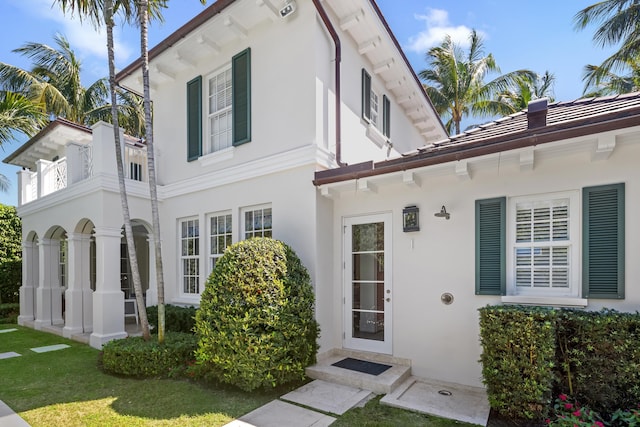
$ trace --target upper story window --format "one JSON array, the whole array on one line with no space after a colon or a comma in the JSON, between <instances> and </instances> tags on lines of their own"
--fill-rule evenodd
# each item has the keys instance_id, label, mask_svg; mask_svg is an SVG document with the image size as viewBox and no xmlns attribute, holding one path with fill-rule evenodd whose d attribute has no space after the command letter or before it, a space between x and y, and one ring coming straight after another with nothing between
<instances>
[{"instance_id":1,"label":"upper story window","mask_svg":"<svg viewBox=\"0 0 640 427\"><path fill-rule=\"evenodd\" d=\"M199 241L200 234L199 229L199 220L195 218L191 219L187 219L179 221L180 233L179 243L180 247L180 274L182 285L182 293L196 295L200 293L200 284Z\"/></svg>"},{"instance_id":2,"label":"upper story window","mask_svg":"<svg viewBox=\"0 0 640 427\"><path fill-rule=\"evenodd\" d=\"M188 161L196 160L204 154L212 153L233 146L237 146L251 141L251 50L248 48L233 57L229 66L207 77L203 88L203 76L198 76L187 83L187 151ZM203 119L206 115L205 125L203 128ZM203 145L203 133L206 139Z\"/></svg>"},{"instance_id":3,"label":"upper story window","mask_svg":"<svg viewBox=\"0 0 640 427\"><path fill-rule=\"evenodd\" d=\"M570 305L585 305L587 298L624 299L625 255L624 231L625 221L625 184L621 183L583 188L581 193L577 191L511 198L501 197L476 201L476 295L503 295L506 302Z\"/></svg>"},{"instance_id":4,"label":"upper story window","mask_svg":"<svg viewBox=\"0 0 640 427\"><path fill-rule=\"evenodd\" d=\"M208 105L207 140L205 146L205 154L221 150L232 146L232 75L230 65L223 70L214 74L208 78Z\"/></svg>"},{"instance_id":5,"label":"upper story window","mask_svg":"<svg viewBox=\"0 0 640 427\"><path fill-rule=\"evenodd\" d=\"M380 135L372 136L368 128L368 134L378 145L382 145L381 143L391 138L390 127L391 122L390 117L390 100L386 95L382 95L382 100L380 97L380 92L376 90L372 83L371 75L364 69L362 69L362 118L369 123L369 127L375 129Z\"/></svg>"}]
</instances>

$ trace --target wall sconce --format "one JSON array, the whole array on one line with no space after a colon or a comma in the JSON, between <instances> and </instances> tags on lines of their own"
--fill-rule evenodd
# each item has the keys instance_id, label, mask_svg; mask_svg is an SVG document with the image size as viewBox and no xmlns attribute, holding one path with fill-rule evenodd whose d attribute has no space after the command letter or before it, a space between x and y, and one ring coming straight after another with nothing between
<instances>
[{"instance_id":1,"label":"wall sconce","mask_svg":"<svg viewBox=\"0 0 640 427\"><path fill-rule=\"evenodd\" d=\"M434 216L440 218L444 218L447 220L451 219L450 218L450 214L446 211L444 204L441 208L440 212L435 213Z\"/></svg>"},{"instance_id":2,"label":"wall sconce","mask_svg":"<svg viewBox=\"0 0 640 427\"><path fill-rule=\"evenodd\" d=\"M420 231L419 224L419 208L413 204L412 206L408 206L403 209L403 231L407 232Z\"/></svg>"}]
</instances>

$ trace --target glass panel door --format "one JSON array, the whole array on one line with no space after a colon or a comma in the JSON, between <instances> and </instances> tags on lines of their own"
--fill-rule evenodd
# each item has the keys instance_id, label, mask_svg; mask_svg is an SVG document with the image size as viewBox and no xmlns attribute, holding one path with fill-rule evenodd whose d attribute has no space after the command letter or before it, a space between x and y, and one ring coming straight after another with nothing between
<instances>
[{"instance_id":1,"label":"glass panel door","mask_svg":"<svg viewBox=\"0 0 640 427\"><path fill-rule=\"evenodd\" d=\"M345 347L391 354L391 282L390 278L391 214L385 214L345 219L345 290Z\"/></svg>"}]
</instances>

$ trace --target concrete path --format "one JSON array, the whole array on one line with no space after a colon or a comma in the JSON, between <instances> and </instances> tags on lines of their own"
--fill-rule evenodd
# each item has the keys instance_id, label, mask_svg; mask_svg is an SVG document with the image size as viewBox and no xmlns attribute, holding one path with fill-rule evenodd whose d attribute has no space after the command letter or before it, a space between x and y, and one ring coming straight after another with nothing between
<instances>
[{"instance_id":1,"label":"concrete path","mask_svg":"<svg viewBox=\"0 0 640 427\"><path fill-rule=\"evenodd\" d=\"M337 419L320 413L278 400L275 400L225 425L225 427L327 427Z\"/></svg>"},{"instance_id":2,"label":"concrete path","mask_svg":"<svg viewBox=\"0 0 640 427\"><path fill-rule=\"evenodd\" d=\"M8 406L4 402L0 401L0 426L5 427L30 427L30 425L19 416Z\"/></svg>"}]
</instances>

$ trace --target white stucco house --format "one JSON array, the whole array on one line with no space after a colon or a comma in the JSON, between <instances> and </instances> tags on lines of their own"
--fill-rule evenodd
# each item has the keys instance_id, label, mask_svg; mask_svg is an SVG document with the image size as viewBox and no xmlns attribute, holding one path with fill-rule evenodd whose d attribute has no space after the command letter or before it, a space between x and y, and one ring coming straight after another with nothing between
<instances>
[{"instance_id":1,"label":"white stucco house","mask_svg":"<svg viewBox=\"0 0 640 427\"><path fill-rule=\"evenodd\" d=\"M481 385L478 308L488 304L515 303L636 311L640 306L640 266L631 259L640 248L640 228L630 219L640 217L640 94L548 104L542 100L526 110L450 139L374 0L218 0L149 52L167 303L196 306L215 261L230 243L255 236L272 236L289 244L309 269L316 295L316 316L321 327L320 350L347 349L383 354L410 361L413 375L469 385ZM124 303L131 298L111 126L100 122L90 129L58 119L4 160L24 168L19 174L19 214L23 221L23 279L19 323L69 336L88 335L92 347L126 335ZM150 216L144 143L125 136L124 156L129 200L147 305L157 302L153 262L149 262ZM140 64L138 60L118 73L119 85L141 93Z\"/></svg>"}]
</instances>

